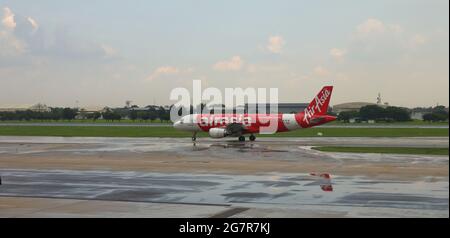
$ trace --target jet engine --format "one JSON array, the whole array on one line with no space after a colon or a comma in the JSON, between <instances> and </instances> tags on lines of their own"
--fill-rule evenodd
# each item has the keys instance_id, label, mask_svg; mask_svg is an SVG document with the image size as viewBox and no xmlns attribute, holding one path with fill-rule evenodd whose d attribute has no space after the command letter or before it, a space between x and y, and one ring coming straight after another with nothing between
<instances>
[{"instance_id":1,"label":"jet engine","mask_svg":"<svg viewBox=\"0 0 450 238\"><path fill-rule=\"evenodd\" d=\"M213 138L222 138L228 136L228 133L226 129L222 128L211 128L209 131L209 135Z\"/></svg>"}]
</instances>

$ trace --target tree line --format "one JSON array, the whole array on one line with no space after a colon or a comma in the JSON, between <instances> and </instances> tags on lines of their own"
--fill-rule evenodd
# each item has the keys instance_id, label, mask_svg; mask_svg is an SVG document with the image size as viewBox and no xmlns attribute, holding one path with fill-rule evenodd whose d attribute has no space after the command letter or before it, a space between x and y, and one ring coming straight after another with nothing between
<instances>
[{"instance_id":1,"label":"tree line","mask_svg":"<svg viewBox=\"0 0 450 238\"><path fill-rule=\"evenodd\" d=\"M127 119L143 121L149 121L160 120L161 122L170 120L170 110L163 107L153 106L148 106L144 109L139 109L136 105L129 108L119 108L113 109L107 108L100 112L87 112L82 109L72 108L63 108L55 107L45 111L28 110L22 111L0 112L0 121L27 121L34 120L49 121L72 120L77 118L95 121L99 119L103 119L107 121L119 121L123 119ZM353 111L341 112L337 117L338 120L347 122L351 119L358 119L362 121L367 121L369 120L391 122L398 121L410 121L411 118L409 109L391 106L384 108L377 105L369 105L361 108L359 111ZM430 112L423 115L423 121L448 121L449 115L444 106L436 106ZM206 105L198 105L199 110L203 109ZM191 106L188 110L192 113L194 108ZM180 115L182 107L181 106L178 110Z\"/></svg>"},{"instance_id":2,"label":"tree line","mask_svg":"<svg viewBox=\"0 0 450 238\"><path fill-rule=\"evenodd\" d=\"M128 114L128 118L134 121L137 120L145 121L149 120L153 121L159 119L161 122L166 121L170 121L170 110L171 109L167 110L162 107L154 108L156 107L149 107L148 110L135 110L131 109Z\"/></svg>"},{"instance_id":3,"label":"tree line","mask_svg":"<svg viewBox=\"0 0 450 238\"><path fill-rule=\"evenodd\" d=\"M123 119L140 120L142 121L155 120L159 119L161 122L170 120L170 110L167 110L163 107L147 107L143 111L142 109L138 110L137 107L125 108L118 108L114 109L106 108L100 112L88 112L82 109L72 108L61 108L55 107L45 111L28 110L20 111L8 111L0 112L0 121L28 121L32 120L49 121L59 121L66 120L70 121L76 119L83 119L95 121L99 119L103 119L107 121L119 121Z\"/></svg>"},{"instance_id":4,"label":"tree line","mask_svg":"<svg viewBox=\"0 0 450 238\"><path fill-rule=\"evenodd\" d=\"M352 119L363 121L367 121L371 120L378 121L407 121L411 120L410 114L408 110L404 108L394 107L391 106L384 108L377 105L370 105L361 107L359 111L347 111L339 113L337 120L341 121L348 122Z\"/></svg>"},{"instance_id":5,"label":"tree line","mask_svg":"<svg viewBox=\"0 0 450 238\"><path fill-rule=\"evenodd\" d=\"M439 121L447 121L449 118L449 113L446 111L444 106L435 106L430 113L427 113L422 116L423 120L426 121L438 122Z\"/></svg>"},{"instance_id":6,"label":"tree line","mask_svg":"<svg viewBox=\"0 0 450 238\"><path fill-rule=\"evenodd\" d=\"M0 120L4 121L11 120L25 121L34 120L56 120L54 121L63 120L71 120L75 118L78 112L78 109L68 108L51 108L47 111L36 111L32 110L16 111L12 111L0 112Z\"/></svg>"},{"instance_id":7,"label":"tree line","mask_svg":"<svg viewBox=\"0 0 450 238\"><path fill-rule=\"evenodd\" d=\"M357 119L363 121L373 120L379 122L398 122L411 121L411 115L409 109L405 108L390 106L384 108L377 105L370 105L361 107L359 111L347 111L339 113L337 120L347 122L351 119ZM432 109L432 112L423 115L423 120L428 121L445 121L449 119L449 115L444 106L437 106Z\"/></svg>"}]
</instances>

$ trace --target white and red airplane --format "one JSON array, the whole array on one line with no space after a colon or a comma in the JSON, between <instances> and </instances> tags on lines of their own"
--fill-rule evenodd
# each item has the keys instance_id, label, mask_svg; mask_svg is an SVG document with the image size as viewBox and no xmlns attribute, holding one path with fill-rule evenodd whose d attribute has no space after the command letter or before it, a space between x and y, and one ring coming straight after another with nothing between
<instances>
[{"instance_id":1,"label":"white and red airplane","mask_svg":"<svg viewBox=\"0 0 450 238\"><path fill-rule=\"evenodd\" d=\"M193 114L184 116L173 124L174 128L181 130L189 131L193 132L192 140L196 141L196 133L201 131L208 132L212 138L238 137L240 141L245 141L245 134L250 134L249 138L252 142L256 139L255 134L264 132L265 128L274 128L273 132L283 132L307 128L324 124L335 120L337 118L327 114L328 107L333 87L331 86L324 86L304 111L293 114L229 114Z\"/></svg>"}]
</instances>

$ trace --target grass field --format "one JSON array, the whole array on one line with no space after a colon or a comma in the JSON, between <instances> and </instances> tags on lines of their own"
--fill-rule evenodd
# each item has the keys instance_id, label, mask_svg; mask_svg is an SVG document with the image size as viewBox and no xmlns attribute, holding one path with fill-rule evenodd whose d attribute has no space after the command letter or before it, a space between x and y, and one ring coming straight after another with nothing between
<instances>
[{"instance_id":1,"label":"grass field","mask_svg":"<svg viewBox=\"0 0 450 238\"><path fill-rule=\"evenodd\" d=\"M346 147L326 146L321 147L315 147L311 148L313 149L326 152L335 152L358 153L378 153L399 154L410 154L433 155L449 155L449 148L419 148L397 147Z\"/></svg>"},{"instance_id":2,"label":"grass field","mask_svg":"<svg viewBox=\"0 0 450 238\"><path fill-rule=\"evenodd\" d=\"M189 132L179 131L171 127L143 127L125 126L117 127L111 126L109 127L101 126L27 126L0 126L0 135L19 136L41 136L94 137L189 137L193 134ZM257 135L260 137L318 137L319 132L325 137L423 137L440 136L449 137L449 130L445 128L311 128L306 129L268 135ZM208 136L207 133L199 133L198 137Z\"/></svg>"}]
</instances>

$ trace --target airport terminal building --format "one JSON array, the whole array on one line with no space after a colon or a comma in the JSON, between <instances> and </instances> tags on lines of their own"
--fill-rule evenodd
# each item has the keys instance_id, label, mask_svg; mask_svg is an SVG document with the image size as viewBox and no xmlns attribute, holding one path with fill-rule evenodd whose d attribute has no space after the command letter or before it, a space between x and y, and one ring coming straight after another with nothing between
<instances>
[{"instance_id":1,"label":"airport terminal building","mask_svg":"<svg viewBox=\"0 0 450 238\"><path fill-rule=\"evenodd\" d=\"M310 103L278 103L276 108L273 104L248 104L248 103L244 105L245 112L249 112L250 109L255 108L257 114L259 112L261 108L265 108L266 109L266 113L277 113L276 110L277 109L279 114L280 113L296 113L304 110L309 104Z\"/></svg>"}]
</instances>

